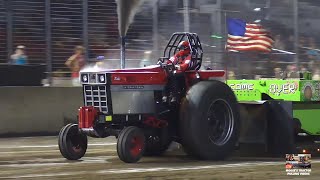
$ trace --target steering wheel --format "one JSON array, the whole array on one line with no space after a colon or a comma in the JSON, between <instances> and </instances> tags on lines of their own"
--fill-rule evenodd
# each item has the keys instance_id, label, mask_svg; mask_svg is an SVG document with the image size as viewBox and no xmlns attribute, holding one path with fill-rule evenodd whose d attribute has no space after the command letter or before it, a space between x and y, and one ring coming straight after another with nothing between
<instances>
[{"instance_id":1,"label":"steering wheel","mask_svg":"<svg viewBox=\"0 0 320 180\"><path fill-rule=\"evenodd\" d=\"M165 68L168 73L173 73L176 69L175 65L172 63L168 64L167 64Z\"/></svg>"},{"instance_id":2,"label":"steering wheel","mask_svg":"<svg viewBox=\"0 0 320 180\"><path fill-rule=\"evenodd\" d=\"M168 64L164 61L169 59L167 58L159 58L157 65L158 64L159 64L161 68L165 69L165 70L168 74L173 73L176 69L173 63Z\"/></svg>"},{"instance_id":3,"label":"steering wheel","mask_svg":"<svg viewBox=\"0 0 320 180\"><path fill-rule=\"evenodd\" d=\"M158 63L156 64L160 64L160 65L164 63L166 63L164 62L170 58L162 57L161 57L158 59Z\"/></svg>"}]
</instances>

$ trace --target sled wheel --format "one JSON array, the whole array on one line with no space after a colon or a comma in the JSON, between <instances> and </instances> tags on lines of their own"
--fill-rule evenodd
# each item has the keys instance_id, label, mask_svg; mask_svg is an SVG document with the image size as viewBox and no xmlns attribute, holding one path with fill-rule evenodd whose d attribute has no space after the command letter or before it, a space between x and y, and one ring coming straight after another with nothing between
<instances>
[{"instance_id":1,"label":"sled wheel","mask_svg":"<svg viewBox=\"0 0 320 180\"><path fill-rule=\"evenodd\" d=\"M182 140L182 144L187 153L189 154L205 160L222 160L229 156L235 148L239 135L240 122L238 104L235 96L232 90L226 84L219 81L204 81L198 83L191 87L180 107L180 135Z\"/></svg>"},{"instance_id":2,"label":"sled wheel","mask_svg":"<svg viewBox=\"0 0 320 180\"><path fill-rule=\"evenodd\" d=\"M145 147L145 138L144 134L140 128L132 126L128 127L127 127L121 131L117 141L117 152L119 157L123 162L130 163L135 163L139 161L144 153Z\"/></svg>"},{"instance_id":3,"label":"sled wheel","mask_svg":"<svg viewBox=\"0 0 320 180\"><path fill-rule=\"evenodd\" d=\"M81 134L78 129L78 125L76 124L69 124L64 127L60 131L58 139L59 149L63 157L64 157L69 160L77 160L83 157L86 152L87 148L87 137L85 134Z\"/></svg>"}]
</instances>

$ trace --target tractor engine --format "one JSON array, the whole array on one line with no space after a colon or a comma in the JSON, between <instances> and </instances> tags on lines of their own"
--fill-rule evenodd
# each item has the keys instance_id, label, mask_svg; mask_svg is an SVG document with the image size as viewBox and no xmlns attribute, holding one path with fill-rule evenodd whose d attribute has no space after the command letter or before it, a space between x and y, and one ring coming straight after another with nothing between
<instances>
[{"instance_id":1,"label":"tractor engine","mask_svg":"<svg viewBox=\"0 0 320 180\"><path fill-rule=\"evenodd\" d=\"M107 136L111 133L101 133L109 126L119 126L119 128L126 124L138 124L147 118L149 123L150 116L156 113L156 105L161 99L164 86L165 80L159 76L165 77L161 73L161 71L156 73L149 72L131 72L125 69L120 72L81 72L80 76L80 80L83 86L83 92L84 106L79 109L79 129L87 133L92 136ZM155 70L151 68L150 71ZM148 76L144 74L149 73Z\"/></svg>"}]
</instances>

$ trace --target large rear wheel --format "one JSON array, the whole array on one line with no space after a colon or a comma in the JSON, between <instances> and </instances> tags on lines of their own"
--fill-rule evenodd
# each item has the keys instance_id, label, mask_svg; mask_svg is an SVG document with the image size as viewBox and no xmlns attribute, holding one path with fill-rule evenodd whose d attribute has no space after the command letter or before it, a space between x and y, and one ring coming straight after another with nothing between
<instances>
[{"instance_id":1,"label":"large rear wheel","mask_svg":"<svg viewBox=\"0 0 320 180\"><path fill-rule=\"evenodd\" d=\"M64 127L61 130L59 134L58 141L59 149L61 153L66 159L71 160L77 160L81 158L85 155L87 148L87 137L85 134L81 134L79 131L78 126L77 124L69 124Z\"/></svg>"},{"instance_id":2,"label":"large rear wheel","mask_svg":"<svg viewBox=\"0 0 320 180\"><path fill-rule=\"evenodd\" d=\"M182 141L182 144L189 154L193 155L201 159L210 160L222 160L229 156L233 151L238 140L240 123L238 104L235 96L232 90L226 84L219 81L206 81L204 82L200 82L194 85L188 92L181 105L180 114L180 133Z\"/></svg>"}]
</instances>

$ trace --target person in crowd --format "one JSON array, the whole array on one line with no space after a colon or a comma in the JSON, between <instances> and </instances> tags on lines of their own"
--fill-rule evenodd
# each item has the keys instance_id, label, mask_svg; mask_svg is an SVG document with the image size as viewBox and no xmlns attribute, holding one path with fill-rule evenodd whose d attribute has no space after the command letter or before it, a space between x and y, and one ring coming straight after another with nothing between
<instances>
[{"instance_id":1,"label":"person in crowd","mask_svg":"<svg viewBox=\"0 0 320 180\"><path fill-rule=\"evenodd\" d=\"M280 34L276 35L275 38L274 47L278 49L284 50L285 48L285 44L283 42Z\"/></svg>"},{"instance_id":2,"label":"person in crowd","mask_svg":"<svg viewBox=\"0 0 320 180\"><path fill-rule=\"evenodd\" d=\"M306 67L302 66L300 66L300 72L303 73L308 72L308 69Z\"/></svg>"},{"instance_id":3,"label":"person in crowd","mask_svg":"<svg viewBox=\"0 0 320 180\"><path fill-rule=\"evenodd\" d=\"M114 67L114 66L111 61L108 61L105 56L101 55L96 57L96 62L94 67L104 69L113 69Z\"/></svg>"},{"instance_id":4,"label":"person in crowd","mask_svg":"<svg viewBox=\"0 0 320 180\"><path fill-rule=\"evenodd\" d=\"M18 65L26 65L27 63L27 57L25 53L25 47L26 46L21 45L17 46L15 53L11 55L11 60L10 58L9 64Z\"/></svg>"},{"instance_id":5,"label":"person in crowd","mask_svg":"<svg viewBox=\"0 0 320 180\"><path fill-rule=\"evenodd\" d=\"M80 85L79 78L79 73L81 69L85 65L84 54L84 50L85 50L83 46L76 46L74 53L65 63L65 65L71 69L72 73L71 78L72 76L72 82L73 86L78 86Z\"/></svg>"},{"instance_id":6,"label":"person in crowd","mask_svg":"<svg viewBox=\"0 0 320 180\"><path fill-rule=\"evenodd\" d=\"M306 52L307 58L309 63L312 64L311 70L315 71L315 69L314 68L320 65L320 56L319 49L318 51L316 47L315 40L313 38L309 38L309 43L308 48L309 48Z\"/></svg>"},{"instance_id":7,"label":"person in crowd","mask_svg":"<svg viewBox=\"0 0 320 180\"><path fill-rule=\"evenodd\" d=\"M261 79L262 77L262 75L254 75L254 79L257 80Z\"/></svg>"},{"instance_id":8,"label":"person in crowd","mask_svg":"<svg viewBox=\"0 0 320 180\"><path fill-rule=\"evenodd\" d=\"M228 78L227 76L228 80L235 80L236 78L234 71L229 71L227 72L228 74Z\"/></svg>"},{"instance_id":9,"label":"person in crowd","mask_svg":"<svg viewBox=\"0 0 320 180\"><path fill-rule=\"evenodd\" d=\"M288 71L287 76L289 78L300 78L300 74L298 73L298 69L296 65L291 65L289 69L289 73Z\"/></svg>"},{"instance_id":10,"label":"person in crowd","mask_svg":"<svg viewBox=\"0 0 320 180\"><path fill-rule=\"evenodd\" d=\"M278 67L279 68L274 68L274 72L275 78L280 79L284 78L283 77L283 74L282 69Z\"/></svg>"},{"instance_id":11,"label":"person in crowd","mask_svg":"<svg viewBox=\"0 0 320 180\"><path fill-rule=\"evenodd\" d=\"M312 77L312 80L320 80L320 71L317 67L317 69L315 69Z\"/></svg>"}]
</instances>

